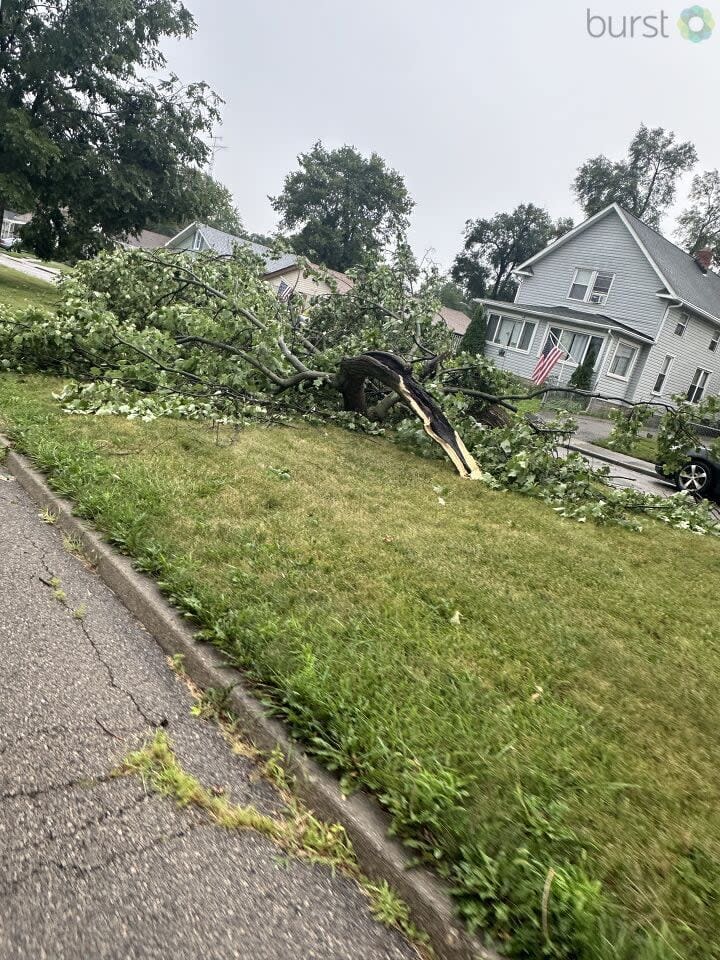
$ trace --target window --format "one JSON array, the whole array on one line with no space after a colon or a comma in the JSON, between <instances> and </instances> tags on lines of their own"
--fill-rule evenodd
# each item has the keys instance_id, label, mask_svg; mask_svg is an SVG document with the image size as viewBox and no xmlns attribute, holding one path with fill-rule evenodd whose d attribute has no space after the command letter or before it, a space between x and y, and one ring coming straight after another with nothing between
<instances>
[{"instance_id":1,"label":"window","mask_svg":"<svg viewBox=\"0 0 720 960\"><path fill-rule=\"evenodd\" d=\"M623 341L619 341L608 371L608 375L620 379L627 380L632 369L637 352L637 348L628 343Z\"/></svg>"},{"instance_id":2,"label":"window","mask_svg":"<svg viewBox=\"0 0 720 960\"><path fill-rule=\"evenodd\" d=\"M716 332L713 337L709 345L710 352L716 352L720 343L720 332Z\"/></svg>"},{"instance_id":3,"label":"window","mask_svg":"<svg viewBox=\"0 0 720 960\"><path fill-rule=\"evenodd\" d=\"M577 268L574 279L569 292L569 299L585 301L592 281L593 271L586 269Z\"/></svg>"},{"instance_id":4,"label":"window","mask_svg":"<svg viewBox=\"0 0 720 960\"><path fill-rule=\"evenodd\" d=\"M601 271L595 271L585 268L577 268L568 296L569 299L596 304L605 304L614 280L614 274Z\"/></svg>"},{"instance_id":5,"label":"window","mask_svg":"<svg viewBox=\"0 0 720 960\"><path fill-rule=\"evenodd\" d=\"M668 374L674 358L669 355L664 358L663 365L658 375L654 386L652 392L658 395L662 393L666 383Z\"/></svg>"},{"instance_id":6,"label":"window","mask_svg":"<svg viewBox=\"0 0 720 960\"><path fill-rule=\"evenodd\" d=\"M194 235L192 249L195 251L200 250L202 241L202 238L199 230L197 230Z\"/></svg>"},{"instance_id":7,"label":"window","mask_svg":"<svg viewBox=\"0 0 720 960\"><path fill-rule=\"evenodd\" d=\"M566 362L578 365L583 362L588 352L592 351L596 361L604 341L602 337L585 334L557 327L550 327L541 355L545 356L557 343L565 350L567 357Z\"/></svg>"},{"instance_id":8,"label":"window","mask_svg":"<svg viewBox=\"0 0 720 960\"><path fill-rule=\"evenodd\" d=\"M507 317L496 314L489 314L486 335L486 340L499 346L514 349L525 352L529 350L534 335L536 323L520 318Z\"/></svg>"},{"instance_id":9,"label":"window","mask_svg":"<svg viewBox=\"0 0 720 960\"><path fill-rule=\"evenodd\" d=\"M702 400L708 380L711 372L698 367L687 394L687 400L693 403L698 403Z\"/></svg>"},{"instance_id":10,"label":"window","mask_svg":"<svg viewBox=\"0 0 720 960\"><path fill-rule=\"evenodd\" d=\"M675 331L674 331L677 336L681 337L684 335L688 325L688 316L682 313L676 325Z\"/></svg>"}]
</instances>

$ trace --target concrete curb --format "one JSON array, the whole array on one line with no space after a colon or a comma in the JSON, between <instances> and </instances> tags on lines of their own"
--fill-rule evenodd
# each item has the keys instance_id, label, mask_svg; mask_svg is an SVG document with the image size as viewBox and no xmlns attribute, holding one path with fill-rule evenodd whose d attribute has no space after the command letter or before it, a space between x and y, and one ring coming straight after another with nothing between
<instances>
[{"instance_id":1,"label":"concrete curb","mask_svg":"<svg viewBox=\"0 0 720 960\"><path fill-rule=\"evenodd\" d=\"M153 581L137 572L127 558L115 552L90 525L73 515L72 504L52 492L42 475L12 449L8 441L0 436L0 445L8 448L3 464L37 503L57 516L58 528L79 541L105 583L144 626L168 655L182 654L189 677L202 688L232 686L231 705L247 737L262 751L282 750L288 772L295 778L295 791L322 819L341 823L351 839L362 871L375 880L387 880L410 906L414 922L427 933L440 960L501 960L500 956L469 935L456 918L453 904L445 888L430 871L412 866L403 846L388 837L389 817L370 796L361 792L345 798L335 780L293 742L280 722L270 719L237 670L226 665L219 651L209 645L198 643L182 618L168 604Z\"/></svg>"},{"instance_id":2,"label":"concrete curb","mask_svg":"<svg viewBox=\"0 0 720 960\"><path fill-rule=\"evenodd\" d=\"M658 480L662 480L651 466L646 466L642 461L622 459L620 459L604 448L600 448L588 443L581 446L574 444L568 445L569 449L582 454L625 469L632 470L637 473L640 473Z\"/></svg>"}]
</instances>

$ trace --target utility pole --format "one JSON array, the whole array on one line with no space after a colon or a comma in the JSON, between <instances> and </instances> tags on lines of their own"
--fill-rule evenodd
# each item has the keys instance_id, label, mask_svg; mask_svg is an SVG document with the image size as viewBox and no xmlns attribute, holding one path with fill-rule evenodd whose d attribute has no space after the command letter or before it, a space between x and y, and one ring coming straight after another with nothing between
<instances>
[{"instance_id":1,"label":"utility pole","mask_svg":"<svg viewBox=\"0 0 720 960\"><path fill-rule=\"evenodd\" d=\"M211 140L211 159L209 165L209 174L212 178L214 174L216 155L218 151L228 149L222 144L223 138L222 136L212 135Z\"/></svg>"}]
</instances>

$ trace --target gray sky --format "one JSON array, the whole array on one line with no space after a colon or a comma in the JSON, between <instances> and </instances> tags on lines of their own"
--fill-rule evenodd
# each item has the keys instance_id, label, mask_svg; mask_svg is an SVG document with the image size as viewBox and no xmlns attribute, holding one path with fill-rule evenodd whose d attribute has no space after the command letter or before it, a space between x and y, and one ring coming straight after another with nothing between
<instances>
[{"instance_id":1,"label":"gray sky","mask_svg":"<svg viewBox=\"0 0 720 960\"><path fill-rule=\"evenodd\" d=\"M365 153L375 150L403 175L416 204L409 238L417 254L430 250L445 268L460 248L465 221L531 202L546 206L553 216L580 215L569 190L575 170L585 158L600 153L619 158L640 123L664 126L696 144L701 158L697 170L720 166L720 131L714 99L720 77L720 5L715 12L719 23L711 39L695 45L682 39L675 25L684 3L666 5L668 39L591 39L587 33L587 3L568 0L412 0L305 0L185 0L199 24L194 39L166 47L170 66L185 80L205 80L226 100L221 131L225 148L217 154L215 174L232 190L248 230L270 231L277 221L266 195L280 192L285 174L296 166L296 156L320 138L329 148L349 142ZM590 9L619 25L623 14L658 15L663 8L651 0L597 0ZM662 228L669 234L673 224L668 218Z\"/></svg>"}]
</instances>

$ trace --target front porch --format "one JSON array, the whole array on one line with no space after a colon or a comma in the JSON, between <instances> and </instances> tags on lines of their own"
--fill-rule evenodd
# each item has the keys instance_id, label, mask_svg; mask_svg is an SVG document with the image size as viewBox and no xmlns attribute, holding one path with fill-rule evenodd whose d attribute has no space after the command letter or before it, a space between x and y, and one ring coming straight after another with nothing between
<instances>
[{"instance_id":1,"label":"front porch","mask_svg":"<svg viewBox=\"0 0 720 960\"><path fill-rule=\"evenodd\" d=\"M604 315L561 307L550 307L482 301L487 311L486 354L500 369L507 370L530 382L538 364L557 345L564 351L561 359L552 367L543 383L549 389L569 386L573 376L581 365L591 365L590 390L621 399L631 399L652 341L650 337L633 329L626 323Z\"/></svg>"}]
</instances>

